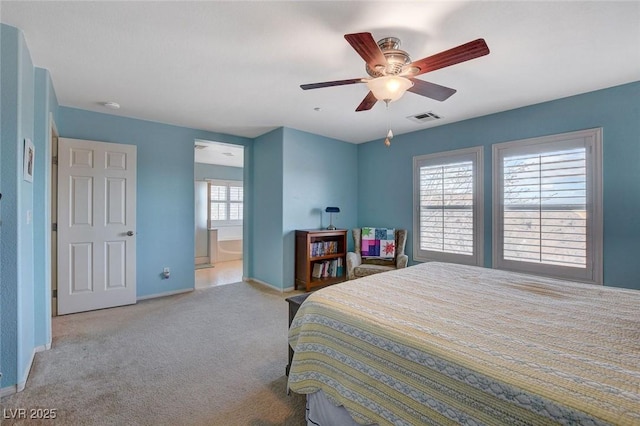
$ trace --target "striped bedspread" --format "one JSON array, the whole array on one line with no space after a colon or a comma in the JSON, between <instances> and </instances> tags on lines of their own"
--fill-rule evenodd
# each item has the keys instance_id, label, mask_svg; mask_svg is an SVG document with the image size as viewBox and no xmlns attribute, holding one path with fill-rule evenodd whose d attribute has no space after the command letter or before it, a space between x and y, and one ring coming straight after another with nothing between
<instances>
[{"instance_id":1,"label":"striped bedspread","mask_svg":"<svg viewBox=\"0 0 640 426\"><path fill-rule=\"evenodd\" d=\"M289 376L289 387L296 392L306 394L322 389L336 405L344 405L358 423L387 425L470 424L546 425L551 424L596 424L640 425L640 291L569 282L482 268L433 262L367 277L322 289L311 295L300 308L290 328L289 341L295 352Z\"/></svg>"}]
</instances>

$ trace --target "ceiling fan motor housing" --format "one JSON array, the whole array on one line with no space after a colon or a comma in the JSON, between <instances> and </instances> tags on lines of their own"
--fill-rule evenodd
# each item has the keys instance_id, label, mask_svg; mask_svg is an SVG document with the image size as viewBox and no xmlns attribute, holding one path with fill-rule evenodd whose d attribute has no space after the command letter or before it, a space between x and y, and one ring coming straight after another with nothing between
<instances>
[{"instance_id":1,"label":"ceiling fan motor housing","mask_svg":"<svg viewBox=\"0 0 640 426\"><path fill-rule=\"evenodd\" d=\"M395 37L387 37L379 40L377 43L387 61L386 67L383 63L375 69L371 69L367 64L365 68L367 73L374 78L389 75L397 75L401 73L405 65L406 65L412 62L408 53L399 49L401 43L399 39Z\"/></svg>"}]
</instances>

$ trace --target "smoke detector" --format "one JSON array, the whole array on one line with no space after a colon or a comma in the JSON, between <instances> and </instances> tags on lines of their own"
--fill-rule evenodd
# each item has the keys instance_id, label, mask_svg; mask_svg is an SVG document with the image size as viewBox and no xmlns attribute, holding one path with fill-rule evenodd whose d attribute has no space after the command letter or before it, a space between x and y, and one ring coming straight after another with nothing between
<instances>
[{"instance_id":1,"label":"smoke detector","mask_svg":"<svg viewBox=\"0 0 640 426\"><path fill-rule=\"evenodd\" d=\"M116 103L118 102L109 101L107 102L103 102L100 104L106 108L116 110L120 108L120 104Z\"/></svg>"}]
</instances>

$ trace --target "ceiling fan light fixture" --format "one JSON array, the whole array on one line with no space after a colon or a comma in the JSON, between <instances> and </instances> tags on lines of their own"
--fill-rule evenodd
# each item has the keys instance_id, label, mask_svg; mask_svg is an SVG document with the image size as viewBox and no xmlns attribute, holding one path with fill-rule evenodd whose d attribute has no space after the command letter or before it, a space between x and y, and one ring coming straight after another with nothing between
<instances>
[{"instance_id":1,"label":"ceiling fan light fixture","mask_svg":"<svg viewBox=\"0 0 640 426\"><path fill-rule=\"evenodd\" d=\"M367 86L372 93L378 101L392 102L401 98L406 91L413 86L413 82L407 78L393 75L394 76L383 76L367 80Z\"/></svg>"}]
</instances>

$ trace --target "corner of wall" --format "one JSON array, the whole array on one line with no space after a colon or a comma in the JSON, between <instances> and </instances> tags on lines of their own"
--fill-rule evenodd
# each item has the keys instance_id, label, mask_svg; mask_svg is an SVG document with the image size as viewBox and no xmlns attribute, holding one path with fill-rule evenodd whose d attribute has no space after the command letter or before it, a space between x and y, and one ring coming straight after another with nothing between
<instances>
[{"instance_id":1,"label":"corner of wall","mask_svg":"<svg viewBox=\"0 0 640 426\"><path fill-rule=\"evenodd\" d=\"M39 102L41 88L36 85L36 72L23 34L19 29L3 24L0 29L0 63L2 123L0 134L2 140L0 169L3 197L3 224L0 236L1 251L0 256L0 271L3 284L0 291L0 319L1 323L0 342L2 353L0 368L3 372L0 393L19 391L24 388L32 364L35 351L42 347L46 347L47 337L43 336L41 345L36 344L36 334L49 326L50 318L37 317L36 298L45 294L43 288L36 287L36 282L40 282L36 269L41 267L42 253L37 253L36 246L40 241L37 235L40 228L45 226L47 216L40 208L40 200L47 192L48 179L44 174L47 154L41 138L36 129L40 108L48 109ZM30 139L36 148L33 181L25 181L23 174L23 148L26 139Z\"/></svg>"}]
</instances>

